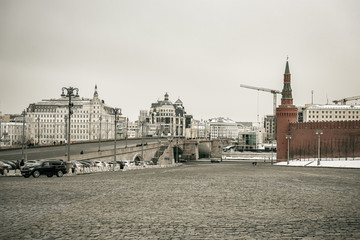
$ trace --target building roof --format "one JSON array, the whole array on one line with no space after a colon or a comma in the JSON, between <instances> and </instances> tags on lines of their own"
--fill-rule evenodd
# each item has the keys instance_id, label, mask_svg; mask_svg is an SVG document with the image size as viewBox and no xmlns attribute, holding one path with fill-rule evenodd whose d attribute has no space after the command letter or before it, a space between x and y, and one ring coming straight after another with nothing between
<instances>
[{"instance_id":1,"label":"building roof","mask_svg":"<svg viewBox=\"0 0 360 240\"><path fill-rule=\"evenodd\" d=\"M209 119L209 122L212 123L234 123L235 125L235 121L231 120L232 119L221 117L217 117L219 118L213 118Z\"/></svg>"},{"instance_id":2,"label":"building roof","mask_svg":"<svg viewBox=\"0 0 360 240\"><path fill-rule=\"evenodd\" d=\"M329 105L328 104L326 105L314 105L306 108L306 110L311 110L326 109L330 109L347 110L360 110L360 105L337 105L333 104Z\"/></svg>"},{"instance_id":3,"label":"building roof","mask_svg":"<svg viewBox=\"0 0 360 240\"><path fill-rule=\"evenodd\" d=\"M182 106L183 102L179 99L174 103L177 104L181 104Z\"/></svg>"}]
</instances>

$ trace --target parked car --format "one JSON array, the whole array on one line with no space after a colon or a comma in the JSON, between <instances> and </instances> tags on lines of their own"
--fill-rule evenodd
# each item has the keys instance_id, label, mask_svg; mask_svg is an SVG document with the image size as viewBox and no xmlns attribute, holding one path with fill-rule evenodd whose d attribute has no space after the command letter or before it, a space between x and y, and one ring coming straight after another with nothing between
<instances>
[{"instance_id":1,"label":"parked car","mask_svg":"<svg viewBox=\"0 0 360 240\"><path fill-rule=\"evenodd\" d=\"M20 169L19 168L17 162L17 160L2 160L2 162L10 166L9 169L10 170Z\"/></svg>"},{"instance_id":2,"label":"parked car","mask_svg":"<svg viewBox=\"0 0 360 240\"><path fill-rule=\"evenodd\" d=\"M11 165L6 163L5 161L1 160L0 163L0 165L5 167L8 169L6 170L11 170L12 168L12 166Z\"/></svg>"},{"instance_id":3,"label":"parked car","mask_svg":"<svg viewBox=\"0 0 360 240\"><path fill-rule=\"evenodd\" d=\"M145 165L154 165L154 162L151 160L147 161L145 161Z\"/></svg>"},{"instance_id":4,"label":"parked car","mask_svg":"<svg viewBox=\"0 0 360 240\"><path fill-rule=\"evenodd\" d=\"M107 167L111 167L113 163L111 162L104 162L106 168Z\"/></svg>"},{"instance_id":5,"label":"parked car","mask_svg":"<svg viewBox=\"0 0 360 240\"><path fill-rule=\"evenodd\" d=\"M7 172L8 174L9 170L8 165L6 165L2 163L0 163L0 174L3 175L4 175L5 172Z\"/></svg>"},{"instance_id":6,"label":"parked car","mask_svg":"<svg viewBox=\"0 0 360 240\"><path fill-rule=\"evenodd\" d=\"M84 165L85 168L89 168L92 167L92 163L91 162L83 161L79 161L80 163Z\"/></svg>"},{"instance_id":7,"label":"parked car","mask_svg":"<svg viewBox=\"0 0 360 240\"><path fill-rule=\"evenodd\" d=\"M29 166L24 167L21 171L22 176L26 178L30 177L31 175L35 178L37 178L41 175L46 175L49 177L53 177L51 176L56 175L57 177L61 177L64 175L63 174L67 173L66 164L63 160L40 160L37 165Z\"/></svg>"},{"instance_id":8,"label":"parked car","mask_svg":"<svg viewBox=\"0 0 360 240\"><path fill-rule=\"evenodd\" d=\"M105 167L105 163L102 161L95 161L95 166L98 167Z\"/></svg>"},{"instance_id":9,"label":"parked car","mask_svg":"<svg viewBox=\"0 0 360 240\"><path fill-rule=\"evenodd\" d=\"M39 160L27 160L25 163L24 167L34 166L35 165L39 164Z\"/></svg>"},{"instance_id":10,"label":"parked car","mask_svg":"<svg viewBox=\"0 0 360 240\"><path fill-rule=\"evenodd\" d=\"M80 162L86 165L84 166L86 167L94 167L95 165L95 161L87 160L80 160L82 161L78 161Z\"/></svg>"},{"instance_id":11,"label":"parked car","mask_svg":"<svg viewBox=\"0 0 360 240\"><path fill-rule=\"evenodd\" d=\"M135 166L135 161L133 161L125 160L124 162L125 166L130 167L131 166Z\"/></svg>"},{"instance_id":12,"label":"parked car","mask_svg":"<svg viewBox=\"0 0 360 240\"><path fill-rule=\"evenodd\" d=\"M83 169L84 166L81 162L77 161L72 161L71 164L72 162L71 169L72 167L72 172L76 171L75 170L75 169L79 169L77 170L82 169Z\"/></svg>"}]
</instances>

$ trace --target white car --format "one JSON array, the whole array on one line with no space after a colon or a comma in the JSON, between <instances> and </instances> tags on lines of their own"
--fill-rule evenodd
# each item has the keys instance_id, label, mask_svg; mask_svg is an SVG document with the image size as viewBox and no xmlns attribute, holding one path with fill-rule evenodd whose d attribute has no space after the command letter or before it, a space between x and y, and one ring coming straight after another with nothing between
<instances>
[{"instance_id":1,"label":"white car","mask_svg":"<svg viewBox=\"0 0 360 240\"><path fill-rule=\"evenodd\" d=\"M133 166L136 164L132 161L127 160L123 161L125 166L130 167L128 166Z\"/></svg>"},{"instance_id":2,"label":"white car","mask_svg":"<svg viewBox=\"0 0 360 240\"><path fill-rule=\"evenodd\" d=\"M39 161L37 160L28 160L26 161L24 166L26 167L35 166L33 165L38 165L39 163Z\"/></svg>"},{"instance_id":3,"label":"white car","mask_svg":"<svg viewBox=\"0 0 360 240\"><path fill-rule=\"evenodd\" d=\"M105 167L109 167L112 166L112 163L108 162L104 162L105 166Z\"/></svg>"},{"instance_id":4,"label":"white car","mask_svg":"<svg viewBox=\"0 0 360 240\"><path fill-rule=\"evenodd\" d=\"M95 166L98 167L105 167L106 166L104 162L102 161L95 161Z\"/></svg>"}]
</instances>

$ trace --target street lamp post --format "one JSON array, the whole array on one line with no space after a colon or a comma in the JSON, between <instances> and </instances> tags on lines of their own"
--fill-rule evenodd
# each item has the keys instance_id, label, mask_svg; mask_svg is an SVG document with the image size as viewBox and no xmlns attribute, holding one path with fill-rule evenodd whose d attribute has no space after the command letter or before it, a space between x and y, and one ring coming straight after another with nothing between
<instances>
[{"instance_id":1,"label":"street lamp post","mask_svg":"<svg viewBox=\"0 0 360 240\"><path fill-rule=\"evenodd\" d=\"M65 124L64 129L65 131L64 138L66 141L67 142L68 140L67 131L68 133L67 128L67 120L68 118L65 114L64 119L64 126ZM66 146L65 149L65 156L67 156L67 144L64 146Z\"/></svg>"},{"instance_id":2,"label":"street lamp post","mask_svg":"<svg viewBox=\"0 0 360 240\"><path fill-rule=\"evenodd\" d=\"M273 141L275 140L271 140L272 144L271 149L271 165L273 165L273 154L274 150L273 149L274 145L273 147Z\"/></svg>"},{"instance_id":3,"label":"street lamp post","mask_svg":"<svg viewBox=\"0 0 360 240\"><path fill-rule=\"evenodd\" d=\"M142 131L141 136L142 137L141 142L142 149L141 150L141 155L143 163L144 164L145 164L144 157L144 148L143 150L144 146L144 127L145 121L141 121L142 130L140 131Z\"/></svg>"},{"instance_id":4,"label":"street lamp post","mask_svg":"<svg viewBox=\"0 0 360 240\"><path fill-rule=\"evenodd\" d=\"M171 159L172 154L171 149L172 151L171 144L172 140L173 142L173 137L169 137L171 138L168 138L169 144L169 159L171 162L172 164L172 157Z\"/></svg>"},{"instance_id":5,"label":"street lamp post","mask_svg":"<svg viewBox=\"0 0 360 240\"><path fill-rule=\"evenodd\" d=\"M37 120L38 125L38 129L37 134L38 132L37 136L38 134L38 141L37 145L40 145L40 118L38 115Z\"/></svg>"},{"instance_id":6,"label":"street lamp post","mask_svg":"<svg viewBox=\"0 0 360 240\"><path fill-rule=\"evenodd\" d=\"M98 152L100 152L101 148L101 124L102 118L100 115L99 120L99 126L100 124L99 129L100 127L99 132L99 141Z\"/></svg>"},{"instance_id":7,"label":"street lamp post","mask_svg":"<svg viewBox=\"0 0 360 240\"><path fill-rule=\"evenodd\" d=\"M126 133L125 138L125 148L127 148L128 133L128 120L130 119L126 118L126 130L125 135Z\"/></svg>"},{"instance_id":8,"label":"street lamp post","mask_svg":"<svg viewBox=\"0 0 360 240\"><path fill-rule=\"evenodd\" d=\"M22 160L24 160L25 159L24 154L25 137L25 116L26 114L25 109L22 113L23 119L22 134Z\"/></svg>"},{"instance_id":9,"label":"street lamp post","mask_svg":"<svg viewBox=\"0 0 360 240\"><path fill-rule=\"evenodd\" d=\"M177 137L176 142L176 158L175 159L178 164L179 162L179 156L178 147L178 143L179 139Z\"/></svg>"},{"instance_id":10,"label":"street lamp post","mask_svg":"<svg viewBox=\"0 0 360 240\"><path fill-rule=\"evenodd\" d=\"M316 133L318 136L318 155L317 166L321 165L320 164L321 157L320 152L321 154L320 143L320 137L323 133L323 131L321 130L317 130Z\"/></svg>"},{"instance_id":11,"label":"street lamp post","mask_svg":"<svg viewBox=\"0 0 360 240\"><path fill-rule=\"evenodd\" d=\"M2 137L3 139L2 130L2 121L0 118L0 149L1 147L1 142L3 141Z\"/></svg>"},{"instance_id":12,"label":"street lamp post","mask_svg":"<svg viewBox=\"0 0 360 240\"><path fill-rule=\"evenodd\" d=\"M67 158L69 163L70 161L70 147L71 137L70 133L71 125L71 118L72 112L71 108L73 107L73 103L71 102L71 98L72 96L77 97L79 97L78 93L79 89L78 88L68 87L69 88L63 87L61 96L63 97L67 97L69 98L68 113L68 124L67 131L68 129L67 140ZM64 94L64 90L68 91L66 95ZM76 95L74 95L74 91L76 91Z\"/></svg>"},{"instance_id":13,"label":"street lamp post","mask_svg":"<svg viewBox=\"0 0 360 240\"><path fill-rule=\"evenodd\" d=\"M121 109L118 108L114 108L113 110L115 118L114 121L114 135L115 133L114 138L114 158L113 169L115 172L116 156L116 146L117 130L117 115L121 115Z\"/></svg>"},{"instance_id":14,"label":"street lamp post","mask_svg":"<svg viewBox=\"0 0 360 240\"><path fill-rule=\"evenodd\" d=\"M286 138L288 142L287 153L287 165L289 165L289 159L290 145L291 135L286 135Z\"/></svg>"},{"instance_id":15,"label":"street lamp post","mask_svg":"<svg viewBox=\"0 0 360 240\"><path fill-rule=\"evenodd\" d=\"M108 119L106 119L106 139L108 140L109 139L108 134L109 133L108 126Z\"/></svg>"}]
</instances>

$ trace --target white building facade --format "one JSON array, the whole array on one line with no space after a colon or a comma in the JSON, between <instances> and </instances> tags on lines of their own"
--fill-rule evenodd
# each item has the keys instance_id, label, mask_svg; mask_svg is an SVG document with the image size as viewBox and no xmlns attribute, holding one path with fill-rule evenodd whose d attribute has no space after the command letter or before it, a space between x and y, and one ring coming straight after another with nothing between
<instances>
[{"instance_id":1,"label":"white building facade","mask_svg":"<svg viewBox=\"0 0 360 240\"><path fill-rule=\"evenodd\" d=\"M25 124L24 126L22 122L0 122L0 133L1 131L0 138L0 146L6 146L21 145L23 140L23 126L24 128L24 132L26 137L28 130L28 129L26 125ZM25 137L24 142L25 144L27 140Z\"/></svg>"},{"instance_id":2,"label":"white building facade","mask_svg":"<svg viewBox=\"0 0 360 240\"><path fill-rule=\"evenodd\" d=\"M303 111L303 121L306 122L310 122L331 121L346 121L359 120L360 118L360 106L358 105L307 105Z\"/></svg>"},{"instance_id":3,"label":"white building facade","mask_svg":"<svg viewBox=\"0 0 360 240\"><path fill-rule=\"evenodd\" d=\"M113 108L105 104L105 102L98 97L97 86L95 86L94 94L92 99L85 98L81 98L78 96L73 96L71 100L73 104L71 117L70 140L73 142L77 142L103 139L101 140L114 139L115 125L115 118ZM41 102L30 104L26 111L26 123L29 129L29 137L32 143L49 144L65 143L67 138L68 121L69 111L69 97L62 94L61 98L55 99L42 100Z\"/></svg>"},{"instance_id":4,"label":"white building facade","mask_svg":"<svg viewBox=\"0 0 360 240\"><path fill-rule=\"evenodd\" d=\"M239 129L236 122L228 118L218 117L220 118L215 118L209 119L208 123L209 125L210 138L227 138L238 139Z\"/></svg>"}]
</instances>

